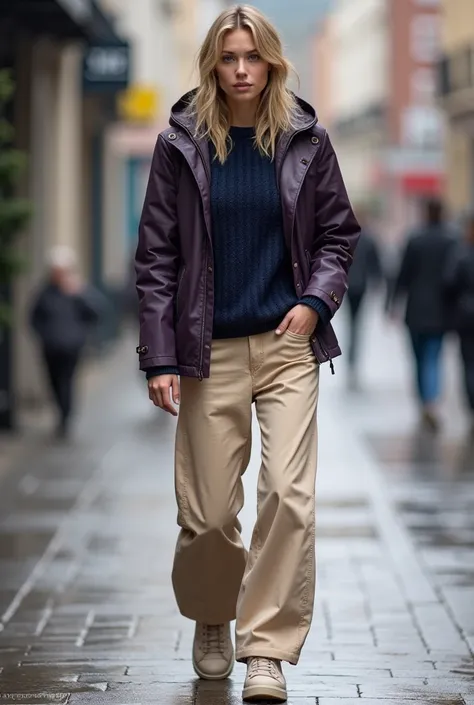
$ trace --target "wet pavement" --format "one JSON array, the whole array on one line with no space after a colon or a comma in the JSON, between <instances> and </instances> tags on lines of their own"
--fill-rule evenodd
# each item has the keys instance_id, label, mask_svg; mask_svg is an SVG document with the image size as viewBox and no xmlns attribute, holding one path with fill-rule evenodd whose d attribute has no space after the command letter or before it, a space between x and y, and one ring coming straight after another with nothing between
<instances>
[{"instance_id":1,"label":"wet pavement","mask_svg":"<svg viewBox=\"0 0 474 705\"><path fill-rule=\"evenodd\" d=\"M172 467L174 421L150 408L142 377L136 373L133 339L110 359L89 384L76 437L70 444L52 445L42 431L33 438L29 452L0 481L0 703L54 703L127 705L152 702L167 705L233 705L240 702L245 667L238 664L230 681L218 683L197 682L189 660L194 626L177 613L170 582L170 569L177 532ZM362 394L348 395L341 361L335 378L323 370L320 410L320 453L317 522L318 588L313 626L299 666L286 668L291 705L350 705L363 700L374 703L474 704L474 449L465 437L463 416L450 378L446 430L438 442L417 432L407 383L403 341L398 332L371 321L366 330L370 345L362 363L369 385ZM245 478L247 505L241 515L247 543L255 514L259 446L256 433L253 459Z\"/></svg>"}]
</instances>

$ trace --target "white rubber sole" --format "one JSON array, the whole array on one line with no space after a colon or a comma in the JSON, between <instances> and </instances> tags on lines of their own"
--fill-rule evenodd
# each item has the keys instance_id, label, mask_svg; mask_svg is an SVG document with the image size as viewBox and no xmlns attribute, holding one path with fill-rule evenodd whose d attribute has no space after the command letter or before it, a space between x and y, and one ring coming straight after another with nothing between
<instances>
[{"instance_id":1,"label":"white rubber sole","mask_svg":"<svg viewBox=\"0 0 474 705\"><path fill-rule=\"evenodd\" d=\"M226 671L221 674L214 675L208 674L201 670L193 658L193 668L196 674L200 679L204 680L215 681L224 680L228 678L231 674L233 670L234 666L234 659L233 657Z\"/></svg>"},{"instance_id":2,"label":"white rubber sole","mask_svg":"<svg viewBox=\"0 0 474 705\"><path fill-rule=\"evenodd\" d=\"M286 688L275 686L262 686L254 685L252 686L244 687L243 692L243 700L249 702L267 701L278 703L282 703L287 701L287 693Z\"/></svg>"}]
</instances>

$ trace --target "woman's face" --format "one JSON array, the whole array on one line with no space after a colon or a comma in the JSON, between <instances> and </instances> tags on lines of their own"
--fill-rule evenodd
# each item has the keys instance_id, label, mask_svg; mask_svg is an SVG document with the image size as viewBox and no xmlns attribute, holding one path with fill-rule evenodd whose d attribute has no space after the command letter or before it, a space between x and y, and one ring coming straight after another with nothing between
<instances>
[{"instance_id":1,"label":"woman's face","mask_svg":"<svg viewBox=\"0 0 474 705\"><path fill-rule=\"evenodd\" d=\"M219 84L230 102L250 102L258 99L268 83L270 65L262 59L256 49L252 34L249 30L239 29L228 32L224 39L222 50L216 69Z\"/></svg>"}]
</instances>

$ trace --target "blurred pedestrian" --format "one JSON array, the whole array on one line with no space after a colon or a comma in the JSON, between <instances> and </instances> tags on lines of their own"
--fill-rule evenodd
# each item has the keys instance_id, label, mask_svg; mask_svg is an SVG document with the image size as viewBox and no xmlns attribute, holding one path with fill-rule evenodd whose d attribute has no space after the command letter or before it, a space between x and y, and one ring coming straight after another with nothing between
<instances>
[{"instance_id":1,"label":"blurred pedestrian","mask_svg":"<svg viewBox=\"0 0 474 705\"><path fill-rule=\"evenodd\" d=\"M353 263L349 272L347 297L349 314L349 341L348 362L350 375L349 380L349 386L353 389L358 389L359 383L357 366L359 353L361 330L362 326L360 320L364 301L368 290L373 286L379 285L383 278L381 260L376 240L370 229L368 213L362 206L356 209L359 223L361 227L361 234L355 254Z\"/></svg>"},{"instance_id":2,"label":"blurred pedestrian","mask_svg":"<svg viewBox=\"0 0 474 705\"><path fill-rule=\"evenodd\" d=\"M446 290L453 329L458 332L460 343L460 349L464 372L465 391L472 417L472 430L474 434L474 212L466 219L465 230L465 239L453 252L448 262L446 270Z\"/></svg>"},{"instance_id":3,"label":"blurred pedestrian","mask_svg":"<svg viewBox=\"0 0 474 705\"><path fill-rule=\"evenodd\" d=\"M316 414L320 365L341 353L329 321L342 302L359 228L350 205L332 146L312 107L292 94L286 86L289 70L276 29L255 8L244 6L225 10L212 25L199 54L200 86L173 106L170 128L158 136L140 226L136 261L140 314L140 366L147 373L150 400L174 416L179 399L175 475L180 531L173 569L173 585L181 614L196 622L193 656L194 671L203 679L219 680L230 676L234 658L229 623L236 618L236 659L248 663L243 699L286 701L286 684L280 662L297 663L311 622L314 594L314 492L317 452ZM248 555L242 542L238 517L243 504L242 475L250 460L252 401L255 405L262 438L262 464L258 487L258 517Z\"/></svg>"},{"instance_id":4,"label":"blurred pedestrian","mask_svg":"<svg viewBox=\"0 0 474 705\"><path fill-rule=\"evenodd\" d=\"M77 367L91 326L98 322L103 306L101 297L96 291L82 283L77 272L77 262L75 252L70 248L63 246L57 246L50 251L47 280L33 301L31 316L31 325L39 340L51 392L59 413L59 421L57 427L57 435L63 438L67 435L74 406L74 383Z\"/></svg>"},{"instance_id":5,"label":"blurred pedestrian","mask_svg":"<svg viewBox=\"0 0 474 705\"><path fill-rule=\"evenodd\" d=\"M410 336L414 359L417 395L420 402L423 425L434 431L438 430L440 423L438 405L441 389L441 355L444 336L450 325L450 315L446 300L444 288L444 274L447 259L455 243L449 228L445 223L442 203L437 200L429 200L425 206L424 224L409 237L394 286L390 308L393 313L399 300L406 299L406 311L405 320Z\"/></svg>"}]
</instances>

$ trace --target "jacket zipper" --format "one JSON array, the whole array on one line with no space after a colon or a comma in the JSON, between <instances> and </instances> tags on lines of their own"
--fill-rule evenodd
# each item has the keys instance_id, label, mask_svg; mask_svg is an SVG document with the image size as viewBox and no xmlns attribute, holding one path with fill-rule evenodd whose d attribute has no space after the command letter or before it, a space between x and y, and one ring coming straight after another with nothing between
<instances>
[{"instance_id":1,"label":"jacket zipper","mask_svg":"<svg viewBox=\"0 0 474 705\"><path fill-rule=\"evenodd\" d=\"M325 356L327 361L329 361L331 373L333 375L335 375L335 369L334 365L333 360L328 352L327 352L322 343L320 337L315 334L315 336L323 353Z\"/></svg>"},{"instance_id":2,"label":"jacket zipper","mask_svg":"<svg viewBox=\"0 0 474 705\"><path fill-rule=\"evenodd\" d=\"M207 301L207 273L208 269L207 258L207 254L205 254L204 285L204 290L203 313L201 325L200 357L198 378L201 382L203 379L204 334L205 330ZM200 155L207 178L210 184L211 177L207 167L205 158L200 146L189 129L184 124L177 122L186 132L194 144ZM212 242L209 230L206 223L206 228L209 240L212 247ZM192 169L195 180L199 190L199 183Z\"/></svg>"},{"instance_id":3,"label":"jacket zipper","mask_svg":"<svg viewBox=\"0 0 474 705\"><path fill-rule=\"evenodd\" d=\"M319 336L315 335L322 351L330 365L331 374L335 376L335 370L333 361L331 357L322 344ZM286 147L284 153L282 157L282 165L280 171L280 178L281 176L281 171L283 167L283 164L292 142L296 135L307 130L308 126L297 131L293 134ZM305 248L305 253L308 261L309 267L311 264L311 260L309 251ZM294 221L292 225L292 230L290 234L290 238L292 243L293 237Z\"/></svg>"},{"instance_id":4,"label":"jacket zipper","mask_svg":"<svg viewBox=\"0 0 474 705\"><path fill-rule=\"evenodd\" d=\"M199 381L202 382L203 380L203 367L204 345L204 339L206 316L207 287L207 274L208 268L207 259L207 255L205 255L204 280L204 292L203 309L203 313L201 325L201 337L200 354L199 377Z\"/></svg>"},{"instance_id":5,"label":"jacket zipper","mask_svg":"<svg viewBox=\"0 0 474 705\"><path fill-rule=\"evenodd\" d=\"M325 349L321 341L320 337L315 334L315 338L316 337L322 352L325 356L327 361L329 361L332 375L336 374L335 373L335 370L333 361L331 357L327 351ZM308 263L309 267L311 264L311 259L309 251L305 248L305 253Z\"/></svg>"},{"instance_id":6,"label":"jacket zipper","mask_svg":"<svg viewBox=\"0 0 474 705\"><path fill-rule=\"evenodd\" d=\"M302 132L304 132L309 129L309 125L294 132L287 144L284 152L282 156L279 178L281 184L281 174L283 169L284 161L291 145L295 137ZM295 219L296 207L295 212L292 219L290 235L290 249L293 245L293 238ZM306 173L302 180L296 197L296 201L297 201L303 185L307 172ZM305 250L306 256L307 257L309 266L310 266L310 256L308 250ZM315 155L312 156L311 164L315 156Z\"/></svg>"}]
</instances>

